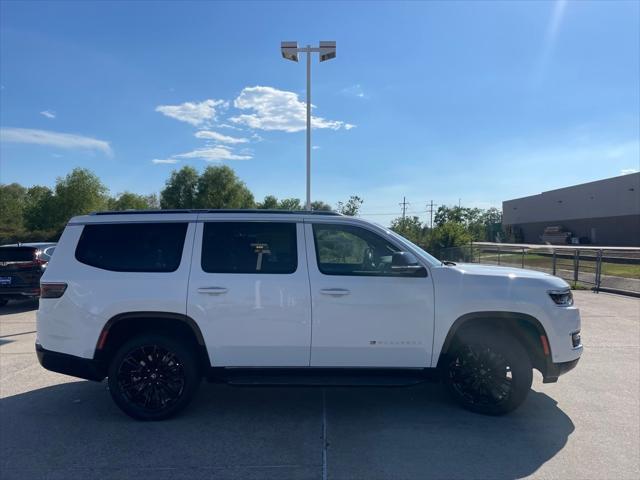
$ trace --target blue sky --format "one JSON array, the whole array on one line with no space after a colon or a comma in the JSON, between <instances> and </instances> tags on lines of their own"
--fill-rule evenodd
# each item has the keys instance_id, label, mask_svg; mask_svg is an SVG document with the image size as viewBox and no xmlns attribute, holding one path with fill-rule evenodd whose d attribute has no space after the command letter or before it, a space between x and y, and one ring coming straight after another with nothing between
<instances>
[{"instance_id":1,"label":"blue sky","mask_svg":"<svg viewBox=\"0 0 640 480\"><path fill-rule=\"evenodd\" d=\"M314 117L312 198L334 203L356 193L364 198L364 215L384 224L399 213L403 195L410 203L408 210L425 218L426 202L484 207L501 205L502 200L587 181L614 176L640 167L640 3L633 1L333 3L258 2L212 3L200 2L0 2L0 183L50 184L76 166L91 168L115 194L126 190L142 193L158 192L174 167L228 163L260 199L266 194L304 198L305 165L304 102L305 66L281 59L280 40L297 40L302 44L336 39L339 51L336 60L312 64Z\"/></svg>"}]
</instances>

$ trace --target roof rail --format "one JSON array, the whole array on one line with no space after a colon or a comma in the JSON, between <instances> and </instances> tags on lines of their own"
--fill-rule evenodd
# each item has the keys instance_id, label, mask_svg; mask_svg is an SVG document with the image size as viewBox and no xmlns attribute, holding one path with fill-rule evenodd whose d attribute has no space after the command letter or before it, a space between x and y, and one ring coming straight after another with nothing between
<instances>
[{"instance_id":1,"label":"roof rail","mask_svg":"<svg viewBox=\"0 0 640 480\"><path fill-rule=\"evenodd\" d=\"M283 214L306 215L320 215L341 216L339 212L316 210L318 211L296 210L262 209L165 209L163 210L134 210L112 211L104 211L92 212L88 215L117 215L140 214L165 214L198 213L211 213L234 214L242 213L259 214Z\"/></svg>"}]
</instances>

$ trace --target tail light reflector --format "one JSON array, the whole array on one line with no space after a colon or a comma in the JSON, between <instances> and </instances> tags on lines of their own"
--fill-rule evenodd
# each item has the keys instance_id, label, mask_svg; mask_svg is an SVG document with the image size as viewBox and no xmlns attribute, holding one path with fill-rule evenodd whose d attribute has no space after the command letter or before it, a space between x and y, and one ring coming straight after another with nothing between
<instances>
[{"instance_id":1,"label":"tail light reflector","mask_svg":"<svg viewBox=\"0 0 640 480\"><path fill-rule=\"evenodd\" d=\"M41 292L40 294L41 298L60 298L64 293L66 291L67 285L66 283L41 283Z\"/></svg>"}]
</instances>

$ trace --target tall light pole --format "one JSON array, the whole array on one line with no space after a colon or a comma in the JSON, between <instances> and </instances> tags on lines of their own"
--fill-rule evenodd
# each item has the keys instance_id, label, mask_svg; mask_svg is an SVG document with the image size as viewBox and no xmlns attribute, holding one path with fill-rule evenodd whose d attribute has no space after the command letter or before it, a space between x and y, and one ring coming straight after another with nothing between
<instances>
[{"instance_id":1,"label":"tall light pole","mask_svg":"<svg viewBox=\"0 0 640 480\"><path fill-rule=\"evenodd\" d=\"M320 62L332 59L336 57L336 41L320 41L319 46L315 47L308 45L305 47L298 47L297 42L293 41L283 41L281 44L281 51L283 58L293 61L298 62L298 53L307 53L307 65L306 70L307 74L306 105L306 199L305 210L311 210L311 195L310 191L311 187L311 83L311 54L315 52L319 53Z\"/></svg>"}]
</instances>

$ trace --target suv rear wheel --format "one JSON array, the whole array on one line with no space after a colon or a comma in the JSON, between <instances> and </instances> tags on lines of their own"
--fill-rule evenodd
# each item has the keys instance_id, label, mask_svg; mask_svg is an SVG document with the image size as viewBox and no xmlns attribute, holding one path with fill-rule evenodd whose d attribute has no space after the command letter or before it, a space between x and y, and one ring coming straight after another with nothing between
<instances>
[{"instance_id":1,"label":"suv rear wheel","mask_svg":"<svg viewBox=\"0 0 640 480\"><path fill-rule=\"evenodd\" d=\"M145 334L134 337L119 348L113 357L109 367L108 376L109 389L115 403L128 415L139 420L159 420L171 417L187 406L194 395L201 380L201 375L196 356L184 343L166 336L157 334Z\"/></svg>"},{"instance_id":2,"label":"suv rear wheel","mask_svg":"<svg viewBox=\"0 0 640 480\"><path fill-rule=\"evenodd\" d=\"M500 415L513 411L526 399L532 384L532 364L526 351L516 339L502 332L469 330L457 338L449 355L446 367L446 383L452 394L463 407L475 412L492 415Z\"/></svg>"}]
</instances>

